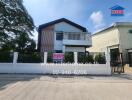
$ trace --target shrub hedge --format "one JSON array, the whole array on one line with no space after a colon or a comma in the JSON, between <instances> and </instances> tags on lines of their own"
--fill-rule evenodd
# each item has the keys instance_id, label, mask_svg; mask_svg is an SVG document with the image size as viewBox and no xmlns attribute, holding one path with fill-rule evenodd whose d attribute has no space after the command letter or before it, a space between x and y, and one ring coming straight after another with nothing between
<instances>
[{"instance_id":1,"label":"shrub hedge","mask_svg":"<svg viewBox=\"0 0 132 100\"><path fill-rule=\"evenodd\" d=\"M105 64L106 62L105 56L99 53L99 54L95 56L95 62L101 64Z\"/></svg>"},{"instance_id":2,"label":"shrub hedge","mask_svg":"<svg viewBox=\"0 0 132 100\"><path fill-rule=\"evenodd\" d=\"M42 60L42 55L41 54L36 52L31 52L33 53L19 53L18 58L18 62L21 63L40 63L44 60Z\"/></svg>"},{"instance_id":3,"label":"shrub hedge","mask_svg":"<svg viewBox=\"0 0 132 100\"><path fill-rule=\"evenodd\" d=\"M13 61L13 53L9 52L0 52L0 63L12 63Z\"/></svg>"},{"instance_id":4,"label":"shrub hedge","mask_svg":"<svg viewBox=\"0 0 132 100\"><path fill-rule=\"evenodd\" d=\"M73 52L67 52L66 54L65 52L64 58L64 62L67 63L73 63L74 61L74 56Z\"/></svg>"}]
</instances>

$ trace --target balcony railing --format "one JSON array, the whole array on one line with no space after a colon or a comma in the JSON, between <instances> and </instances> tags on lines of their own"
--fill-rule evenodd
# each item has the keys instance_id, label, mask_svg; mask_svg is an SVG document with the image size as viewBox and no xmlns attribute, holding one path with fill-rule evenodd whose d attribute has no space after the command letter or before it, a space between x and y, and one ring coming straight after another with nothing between
<instances>
[{"instance_id":1,"label":"balcony railing","mask_svg":"<svg viewBox=\"0 0 132 100\"><path fill-rule=\"evenodd\" d=\"M64 37L62 37L66 40L89 40L91 38L91 34L84 32L64 32ZM72 36L73 34L73 38L69 36Z\"/></svg>"},{"instance_id":2,"label":"balcony railing","mask_svg":"<svg viewBox=\"0 0 132 100\"><path fill-rule=\"evenodd\" d=\"M91 34L84 32L65 32L63 36L63 44L66 45L78 45L91 46L92 44Z\"/></svg>"}]
</instances>

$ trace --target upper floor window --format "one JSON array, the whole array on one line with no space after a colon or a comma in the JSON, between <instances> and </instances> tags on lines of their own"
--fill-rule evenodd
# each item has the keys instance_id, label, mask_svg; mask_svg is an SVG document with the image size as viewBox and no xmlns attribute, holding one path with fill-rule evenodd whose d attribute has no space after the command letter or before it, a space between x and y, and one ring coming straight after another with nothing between
<instances>
[{"instance_id":1,"label":"upper floor window","mask_svg":"<svg viewBox=\"0 0 132 100\"><path fill-rule=\"evenodd\" d=\"M59 41L63 40L63 33L61 32L57 33L56 34L56 40L61 40Z\"/></svg>"},{"instance_id":2,"label":"upper floor window","mask_svg":"<svg viewBox=\"0 0 132 100\"><path fill-rule=\"evenodd\" d=\"M68 39L71 40L80 40L80 34L68 34Z\"/></svg>"}]
</instances>

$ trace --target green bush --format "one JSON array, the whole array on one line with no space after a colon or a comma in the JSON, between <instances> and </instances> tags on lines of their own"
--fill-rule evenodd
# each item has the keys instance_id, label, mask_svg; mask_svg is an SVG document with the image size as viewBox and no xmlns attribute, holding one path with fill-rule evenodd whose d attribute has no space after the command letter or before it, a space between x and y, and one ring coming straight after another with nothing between
<instances>
[{"instance_id":1,"label":"green bush","mask_svg":"<svg viewBox=\"0 0 132 100\"><path fill-rule=\"evenodd\" d=\"M78 53L78 62L81 63L94 63L94 60L92 55L90 55L83 53Z\"/></svg>"},{"instance_id":2,"label":"green bush","mask_svg":"<svg viewBox=\"0 0 132 100\"><path fill-rule=\"evenodd\" d=\"M9 63L13 62L13 53L7 52L1 52L0 55L0 62L3 63Z\"/></svg>"},{"instance_id":3,"label":"green bush","mask_svg":"<svg viewBox=\"0 0 132 100\"><path fill-rule=\"evenodd\" d=\"M78 63L84 63L85 61L85 53L79 52L78 55Z\"/></svg>"},{"instance_id":4,"label":"green bush","mask_svg":"<svg viewBox=\"0 0 132 100\"><path fill-rule=\"evenodd\" d=\"M34 52L32 53L19 53L18 58L18 62L21 63L41 63L42 61L42 59L40 58L42 58L40 53Z\"/></svg>"},{"instance_id":5,"label":"green bush","mask_svg":"<svg viewBox=\"0 0 132 100\"><path fill-rule=\"evenodd\" d=\"M73 63L74 61L74 54L71 52L67 52L69 53L65 53L64 58L64 62L67 63Z\"/></svg>"},{"instance_id":6,"label":"green bush","mask_svg":"<svg viewBox=\"0 0 132 100\"><path fill-rule=\"evenodd\" d=\"M95 56L95 62L101 64L105 64L106 62L105 56L103 56L103 55L99 53L99 54Z\"/></svg>"},{"instance_id":7,"label":"green bush","mask_svg":"<svg viewBox=\"0 0 132 100\"><path fill-rule=\"evenodd\" d=\"M85 57L85 63L92 63L93 65L94 61L93 56L91 55L89 55Z\"/></svg>"},{"instance_id":8,"label":"green bush","mask_svg":"<svg viewBox=\"0 0 132 100\"><path fill-rule=\"evenodd\" d=\"M53 56L53 53L52 52L48 52L47 62L50 63L54 62L53 61L53 58L52 60Z\"/></svg>"}]
</instances>

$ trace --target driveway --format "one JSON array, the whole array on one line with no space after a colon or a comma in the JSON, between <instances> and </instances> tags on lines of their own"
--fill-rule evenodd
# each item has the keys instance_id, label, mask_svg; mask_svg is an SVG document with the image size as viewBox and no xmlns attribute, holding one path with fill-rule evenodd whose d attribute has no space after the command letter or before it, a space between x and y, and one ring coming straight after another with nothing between
<instances>
[{"instance_id":1,"label":"driveway","mask_svg":"<svg viewBox=\"0 0 132 100\"><path fill-rule=\"evenodd\" d=\"M6 74L4 75L0 75L0 100L131 100L132 98L132 75L123 74L123 75L103 76L53 76L33 75L10 75Z\"/></svg>"}]
</instances>

